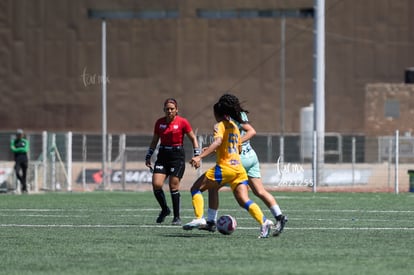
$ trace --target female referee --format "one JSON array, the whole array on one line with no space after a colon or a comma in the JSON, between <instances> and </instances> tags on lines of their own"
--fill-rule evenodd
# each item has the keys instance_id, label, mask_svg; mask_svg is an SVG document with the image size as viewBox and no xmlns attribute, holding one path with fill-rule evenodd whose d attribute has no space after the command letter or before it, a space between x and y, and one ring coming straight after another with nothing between
<instances>
[{"instance_id":1,"label":"female referee","mask_svg":"<svg viewBox=\"0 0 414 275\"><path fill-rule=\"evenodd\" d=\"M146 155L145 162L146 166L153 170L152 183L154 195L161 208L159 215L156 220L157 223L162 223L171 212L167 204L164 192L162 187L166 178L169 177L169 187L171 195L174 217L172 221L172 225L181 225L180 212L180 195L179 191L180 183L185 170L185 153L183 145L184 135L188 137L192 143L195 156L199 155L200 151L196 137L189 122L184 118L178 115L178 105L176 100L172 98L167 98L164 103L164 108L165 116L157 120L154 127L154 131L152 139ZM154 167L152 169L151 158L160 139L159 151Z\"/></svg>"}]
</instances>

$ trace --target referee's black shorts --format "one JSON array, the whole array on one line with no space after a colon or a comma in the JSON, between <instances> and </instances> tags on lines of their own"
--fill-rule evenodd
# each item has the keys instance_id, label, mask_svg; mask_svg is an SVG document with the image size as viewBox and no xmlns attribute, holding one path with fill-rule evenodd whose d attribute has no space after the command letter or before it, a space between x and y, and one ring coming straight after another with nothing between
<instances>
[{"instance_id":1,"label":"referee's black shorts","mask_svg":"<svg viewBox=\"0 0 414 275\"><path fill-rule=\"evenodd\" d=\"M168 147L160 146L154 168L154 173L158 173L165 174L168 176L175 176L181 179L183 177L185 170L185 152L183 146Z\"/></svg>"}]
</instances>

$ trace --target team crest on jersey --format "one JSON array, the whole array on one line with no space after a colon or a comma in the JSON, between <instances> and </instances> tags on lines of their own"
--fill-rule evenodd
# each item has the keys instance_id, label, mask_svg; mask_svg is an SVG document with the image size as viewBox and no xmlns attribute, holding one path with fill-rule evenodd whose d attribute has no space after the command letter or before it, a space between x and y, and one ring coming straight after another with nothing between
<instances>
[{"instance_id":1,"label":"team crest on jersey","mask_svg":"<svg viewBox=\"0 0 414 275\"><path fill-rule=\"evenodd\" d=\"M177 125L173 125L174 130L175 129L178 129L180 127Z\"/></svg>"},{"instance_id":2,"label":"team crest on jersey","mask_svg":"<svg viewBox=\"0 0 414 275\"><path fill-rule=\"evenodd\" d=\"M160 124L159 128L160 126L160 129L166 129L167 127L167 125L165 124Z\"/></svg>"}]
</instances>

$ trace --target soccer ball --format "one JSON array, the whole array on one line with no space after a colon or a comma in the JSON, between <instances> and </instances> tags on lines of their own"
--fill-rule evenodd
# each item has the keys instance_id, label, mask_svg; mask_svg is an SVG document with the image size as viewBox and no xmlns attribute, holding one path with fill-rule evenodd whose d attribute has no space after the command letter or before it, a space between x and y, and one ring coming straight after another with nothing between
<instances>
[{"instance_id":1,"label":"soccer ball","mask_svg":"<svg viewBox=\"0 0 414 275\"><path fill-rule=\"evenodd\" d=\"M236 229L237 225L236 219L233 217L229 215L222 215L217 221L217 230L221 233L225 235L229 235L233 233Z\"/></svg>"}]
</instances>

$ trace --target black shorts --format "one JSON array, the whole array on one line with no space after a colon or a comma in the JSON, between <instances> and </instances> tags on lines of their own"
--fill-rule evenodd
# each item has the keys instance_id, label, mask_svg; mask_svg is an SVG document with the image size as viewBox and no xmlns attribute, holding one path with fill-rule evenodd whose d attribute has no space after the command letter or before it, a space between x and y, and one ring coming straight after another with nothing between
<instances>
[{"instance_id":1,"label":"black shorts","mask_svg":"<svg viewBox=\"0 0 414 275\"><path fill-rule=\"evenodd\" d=\"M158 173L165 174L168 176L175 176L181 179L183 177L185 169L185 152L183 146L177 147L169 147L168 149L160 147L155 164L154 169L154 173Z\"/></svg>"}]
</instances>

